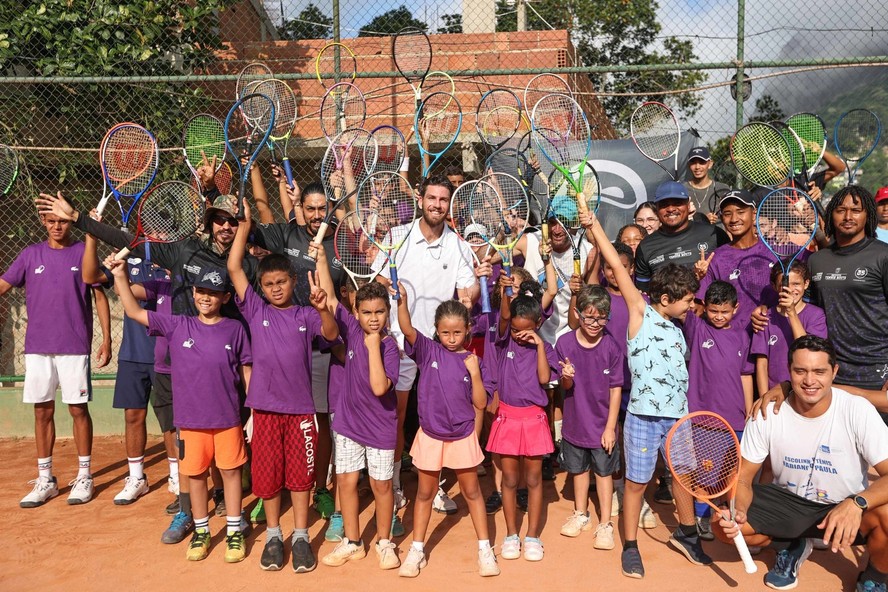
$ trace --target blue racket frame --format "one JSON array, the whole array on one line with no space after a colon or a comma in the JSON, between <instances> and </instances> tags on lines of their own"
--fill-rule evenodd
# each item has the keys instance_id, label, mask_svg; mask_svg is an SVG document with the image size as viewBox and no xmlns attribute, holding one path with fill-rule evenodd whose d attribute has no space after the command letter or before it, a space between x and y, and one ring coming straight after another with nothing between
<instances>
[{"instance_id":1,"label":"blue racket frame","mask_svg":"<svg viewBox=\"0 0 888 592\"><path fill-rule=\"evenodd\" d=\"M275 115L275 106L273 101L265 95L257 93L252 93L243 97L232 106L225 119L224 130L226 147L233 156L239 172L240 188L238 196L238 206L237 219L244 220L244 205L246 181L252 167L258 156L266 145L274 125ZM243 121L248 133L248 146L252 146L252 150L249 154L246 164L242 163L237 151L234 146L230 135L232 118L243 117L240 112L242 106L245 102L253 100L260 97L269 103L270 119L262 137L258 142L252 142L255 127Z\"/></svg>"}]
</instances>

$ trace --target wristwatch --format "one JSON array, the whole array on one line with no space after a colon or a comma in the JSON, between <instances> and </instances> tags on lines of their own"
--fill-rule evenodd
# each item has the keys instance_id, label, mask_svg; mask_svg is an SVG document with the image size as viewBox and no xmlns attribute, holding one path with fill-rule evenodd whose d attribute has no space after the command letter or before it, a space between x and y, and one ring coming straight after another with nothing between
<instances>
[{"instance_id":1,"label":"wristwatch","mask_svg":"<svg viewBox=\"0 0 888 592\"><path fill-rule=\"evenodd\" d=\"M854 494L848 497L847 499L851 499L856 506L863 511L866 511L868 508L868 504L867 500L863 496Z\"/></svg>"}]
</instances>

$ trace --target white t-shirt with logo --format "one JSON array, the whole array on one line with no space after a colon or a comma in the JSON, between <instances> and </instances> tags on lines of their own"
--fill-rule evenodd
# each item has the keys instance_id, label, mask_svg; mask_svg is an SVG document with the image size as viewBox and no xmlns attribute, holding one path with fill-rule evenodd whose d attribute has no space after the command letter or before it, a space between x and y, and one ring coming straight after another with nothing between
<instances>
[{"instance_id":1,"label":"white t-shirt with logo","mask_svg":"<svg viewBox=\"0 0 888 592\"><path fill-rule=\"evenodd\" d=\"M837 503L866 489L868 468L888 459L888 429L873 406L866 399L852 395L833 386L830 408L821 417L807 418L800 415L787 403L783 405L777 415L772 414L773 405L769 406L767 420L747 421L741 444L742 457L750 462L762 464L770 454L774 483L801 497L820 503Z\"/></svg>"}]
</instances>

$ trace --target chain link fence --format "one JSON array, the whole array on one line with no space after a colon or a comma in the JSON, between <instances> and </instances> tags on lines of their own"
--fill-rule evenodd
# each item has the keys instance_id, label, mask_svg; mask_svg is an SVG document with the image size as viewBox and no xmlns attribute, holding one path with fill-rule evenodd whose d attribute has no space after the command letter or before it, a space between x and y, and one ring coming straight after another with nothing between
<instances>
[{"instance_id":1,"label":"chain link fence","mask_svg":"<svg viewBox=\"0 0 888 592\"><path fill-rule=\"evenodd\" d=\"M409 135L413 114L413 89L394 71L390 36L405 27L419 27L430 34L434 52L432 69L448 73L469 122L482 93L497 87L511 88L520 96L529 78L542 71L558 72L569 81L595 128L596 140L627 138L630 113L644 100L659 100L672 107L693 143L711 146L715 160L726 158L726 139L745 121L783 119L799 110L819 113L830 131L841 113L859 107L871 109L888 123L888 6L875 0L852 0L815 9L801 0L692 0L569 0L499 0L332 2L294 0L204 0L192 4L173 0L6 0L0 4L0 142L15 147L22 166L17 180L0 207L0 269L6 269L24 246L46 238L32 202L38 193L61 191L84 209L94 207L103 189L97 149L107 129L119 122L135 121L155 133L162 153L159 179L190 179L181 151L182 126L193 115L205 111L223 119L234 100L236 74L247 64L259 60L291 85L298 98L299 117L288 151L297 182L303 186L319 177L318 164L326 144L319 131L317 116L324 90L315 73L315 57L328 42L338 39L355 52L358 72L356 83L368 99L368 129L388 122ZM22 344L26 320L23 291L15 290L0 301L0 379L9 381L22 375ZM457 163L471 173L486 154L470 124L440 166ZM859 182L871 189L888 184L888 151L881 145L867 162ZM269 161L263 157L258 164L267 182L276 217L283 220L269 172ZM120 340L120 308L112 296L115 352ZM737 79L750 85L748 100L733 99L731 90L743 90ZM107 208L106 219L116 224L114 208ZM643 198L628 196L630 207ZM419 161L412 141L412 163ZM114 375L114 364L100 373Z\"/></svg>"}]
</instances>

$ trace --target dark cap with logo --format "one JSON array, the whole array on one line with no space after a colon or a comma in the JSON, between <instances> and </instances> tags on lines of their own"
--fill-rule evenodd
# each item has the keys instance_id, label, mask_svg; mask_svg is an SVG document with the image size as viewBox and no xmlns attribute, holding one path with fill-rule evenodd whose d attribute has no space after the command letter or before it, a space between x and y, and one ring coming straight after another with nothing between
<instances>
[{"instance_id":1,"label":"dark cap with logo","mask_svg":"<svg viewBox=\"0 0 888 592\"><path fill-rule=\"evenodd\" d=\"M757 208L761 200L745 189L733 189L724 195L718 203L718 208L721 209L730 201L734 201L750 207Z\"/></svg>"},{"instance_id":2,"label":"dark cap with logo","mask_svg":"<svg viewBox=\"0 0 888 592\"><path fill-rule=\"evenodd\" d=\"M193 286L221 292L225 292L229 290L230 284L227 270L223 268L209 267L201 269L200 273L194 276Z\"/></svg>"},{"instance_id":3,"label":"dark cap with logo","mask_svg":"<svg viewBox=\"0 0 888 592\"><path fill-rule=\"evenodd\" d=\"M709 152L706 147L695 147L689 152L688 159L689 162L695 159L706 161L712 160Z\"/></svg>"}]
</instances>

